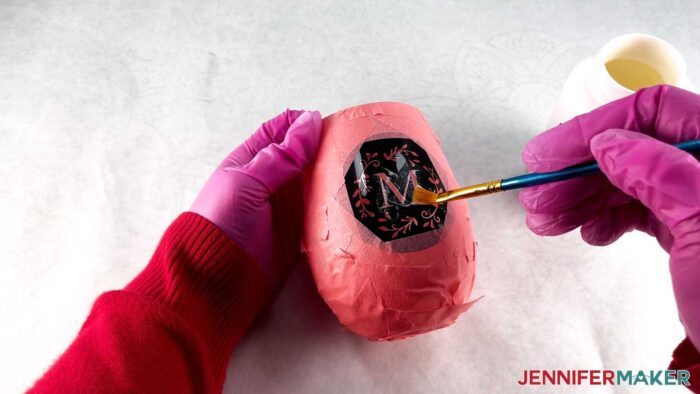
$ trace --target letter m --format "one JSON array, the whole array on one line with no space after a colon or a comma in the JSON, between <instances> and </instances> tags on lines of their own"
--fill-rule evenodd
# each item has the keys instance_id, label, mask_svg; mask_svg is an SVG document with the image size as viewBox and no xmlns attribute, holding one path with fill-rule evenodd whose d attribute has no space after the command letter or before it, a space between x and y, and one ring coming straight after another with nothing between
<instances>
[{"instance_id":1,"label":"letter m","mask_svg":"<svg viewBox=\"0 0 700 394\"><path fill-rule=\"evenodd\" d=\"M378 208L385 209L391 206L390 199L390 195L393 195L394 199L400 204L407 204L407 193L409 189L409 185L412 183L414 188L418 185L417 181L416 170L411 170L405 182L403 190L402 192L399 188L400 186L395 184L385 173L378 173L374 175L379 179L379 181L381 188L383 200L383 204Z\"/></svg>"},{"instance_id":2,"label":"letter m","mask_svg":"<svg viewBox=\"0 0 700 394\"><path fill-rule=\"evenodd\" d=\"M633 377L631 369L623 373L623 371L619 370L617 372L617 384L620 385L622 381L623 382L627 382L628 384L632 385L633 380L632 379Z\"/></svg>"}]
</instances>

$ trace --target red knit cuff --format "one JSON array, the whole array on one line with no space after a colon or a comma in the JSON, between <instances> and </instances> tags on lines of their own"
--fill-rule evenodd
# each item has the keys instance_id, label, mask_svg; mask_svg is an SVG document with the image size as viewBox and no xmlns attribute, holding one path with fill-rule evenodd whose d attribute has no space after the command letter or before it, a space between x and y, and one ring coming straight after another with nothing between
<instances>
[{"instance_id":1,"label":"red knit cuff","mask_svg":"<svg viewBox=\"0 0 700 394\"><path fill-rule=\"evenodd\" d=\"M690 374L689 382L690 384L689 389L695 393L700 393L700 355L695 347L687 336L676 348L673 353L673 359L669 365L669 369L678 370L688 370Z\"/></svg>"},{"instance_id":2,"label":"red knit cuff","mask_svg":"<svg viewBox=\"0 0 700 394\"><path fill-rule=\"evenodd\" d=\"M217 375L224 376L226 366L234 347L266 302L270 293L262 272L250 257L233 241L212 223L197 214L187 212L180 215L165 232L150 262L136 278L126 286L126 290L142 294L170 308L192 327L196 334L202 339Z\"/></svg>"}]
</instances>

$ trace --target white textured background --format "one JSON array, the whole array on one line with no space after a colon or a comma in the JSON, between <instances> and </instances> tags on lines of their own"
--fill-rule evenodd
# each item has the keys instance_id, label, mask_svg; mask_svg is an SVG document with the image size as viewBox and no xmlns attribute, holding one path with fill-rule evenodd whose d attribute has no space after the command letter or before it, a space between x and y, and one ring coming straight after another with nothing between
<instances>
[{"instance_id":1,"label":"white textured background","mask_svg":"<svg viewBox=\"0 0 700 394\"><path fill-rule=\"evenodd\" d=\"M542 129L572 66L616 35L631 32L650 33L669 40L686 56L691 79L699 82L700 48L694 46L700 34L697 1L488 1L304 1L47 1L1 0L0 9L0 392L16 392L28 387L73 339L97 294L123 286L146 263L164 229L191 201L216 164L261 122L287 107L317 109L327 114L354 104L382 100L404 101L420 107L441 138L458 180L464 183L517 174L523 170L518 154L526 141ZM665 255L652 238L640 234L628 235L610 248L587 247L576 233L556 238L539 238L527 231L515 192L472 201L473 224L479 241L476 295L486 296L454 325L442 330L396 343L370 343L343 331L315 292L308 268L299 267L269 312L233 355L225 391L243 393L292 392L510 392L521 388L516 383L523 369L554 368L665 369L674 347L684 336L675 311Z\"/></svg>"}]
</instances>

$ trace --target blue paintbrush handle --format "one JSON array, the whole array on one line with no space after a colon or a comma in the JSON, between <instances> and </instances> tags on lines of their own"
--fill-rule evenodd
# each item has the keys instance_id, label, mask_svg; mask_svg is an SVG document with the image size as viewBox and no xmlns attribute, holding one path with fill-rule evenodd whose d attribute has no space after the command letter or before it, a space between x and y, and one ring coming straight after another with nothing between
<instances>
[{"instance_id":1,"label":"blue paintbrush handle","mask_svg":"<svg viewBox=\"0 0 700 394\"><path fill-rule=\"evenodd\" d=\"M501 185L502 190L511 190L560 181L595 174L600 172L600 168L596 162L589 162L587 163L579 164L556 171L541 173L531 173L504 179L502 180ZM678 143L673 146L687 152L700 152L700 139Z\"/></svg>"}]
</instances>

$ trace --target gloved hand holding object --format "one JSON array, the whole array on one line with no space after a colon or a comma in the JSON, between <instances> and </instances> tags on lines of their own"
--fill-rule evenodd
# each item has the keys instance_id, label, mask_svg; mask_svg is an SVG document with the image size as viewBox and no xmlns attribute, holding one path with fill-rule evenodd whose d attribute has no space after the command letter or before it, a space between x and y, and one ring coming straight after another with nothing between
<instances>
[{"instance_id":1,"label":"gloved hand holding object","mask_svg":"<svg viewBox=\"0 0 700 394\"><path fill-rule=\"evenodd\" d=\"M700 138L700 96L671 86L661 85L642 90L557 126L533 138L525 147L522 157L530 172L543 172L556 170L593 159L597 161L605 176L597 175L534 187L520 192L520 200L527 213L527 225L535 234L552 236L562 234L581 226L581 237L591 245L608 245L627 232L637 229L656 237L661 246L670 254L670 271L680 319L690 340L697 349L700 344L700 252L700 161L670 144Z\"/></svg>"},{"instance_id":2,"label":"gloved hand holding object","mask_svg":"<svg viewBox=\"0 0 700 394\"><path fill-rule=\"evenodd\" d=\"M319 146L321 131L321 116L319 111L287 111L262 124L258 130L224 159L211 176L195 200L190 210L208 219L242 247L260 266L273 287L279 284L299 257L302 228L303 209L301 176L303 168L313 159Z\"/></svg>"},{"instance_id":3,"label":"gloved hand holding object","mask_svg":"<svg viewBox=\"0 0 700 394\"><path fill-rule=\"evenodd\" d=\"M288 273L299 256L302 227L302 170L315 157L321 135L321 118L318 112L294 111L288 110L262 125L256 133L230 154L215 170L196 199L190 212L182 213L167 229L149 263L124 289L103 293L95 302L91 312L74 341L63 354L29 392L65 392L67 388L80 392L221 392L231 353L260 311L271 298L270 294Z\"/></svg>"}]
</instances>

